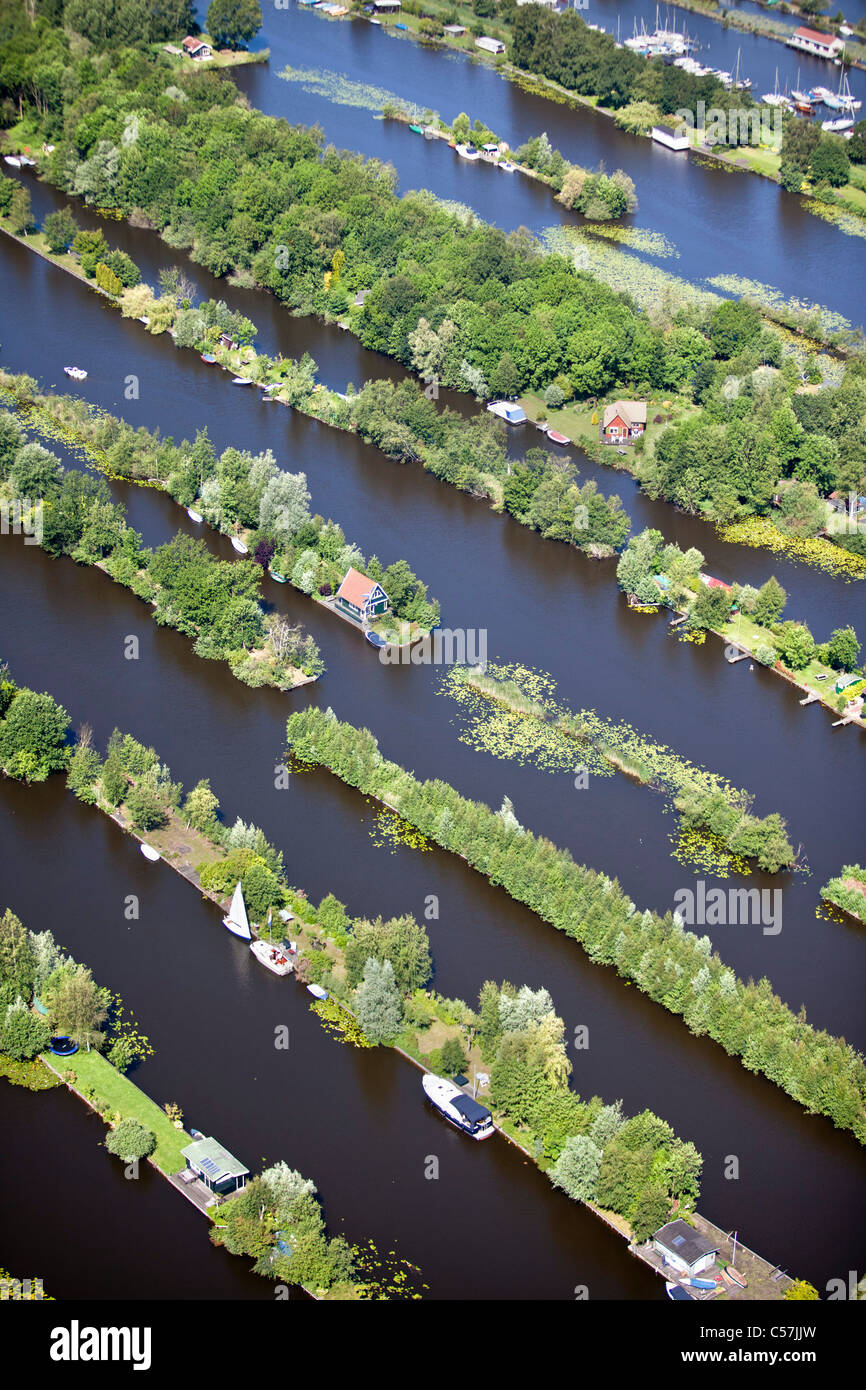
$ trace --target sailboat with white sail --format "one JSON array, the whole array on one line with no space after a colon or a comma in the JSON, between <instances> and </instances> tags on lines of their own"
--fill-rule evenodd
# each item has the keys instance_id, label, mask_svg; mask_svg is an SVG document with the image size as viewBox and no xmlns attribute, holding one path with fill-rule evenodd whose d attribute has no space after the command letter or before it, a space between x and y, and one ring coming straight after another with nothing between
<instances>
[{"instance_id":1,"label":"sailboat with white sail","mask_svg":"<svg viewBox=\"0 0 866 1390\"><path fill-rule=\"evenodd\" d=\"M228 915L223 918L223 924L229 931L245 940L251 940L252 938L247 912L242 890L242 884L238 882L233 895Z\"/></svg>"}]
</instances>

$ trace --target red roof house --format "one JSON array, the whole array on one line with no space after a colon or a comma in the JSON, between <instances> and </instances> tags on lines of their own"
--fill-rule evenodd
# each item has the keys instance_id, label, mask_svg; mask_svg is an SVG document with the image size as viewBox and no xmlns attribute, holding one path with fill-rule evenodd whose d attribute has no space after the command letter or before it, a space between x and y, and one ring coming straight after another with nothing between
<instances>
[{"instance_id":1,"label":"red roof house","mask_svg":"<svg viewBox=\"0 0 866 1390\"><path fill-rule=\"evenodd\" d=\"M358 622L368 621L387 612L389 603L386 593L380 584L351 567L342 581L335 597L335 607Z\"/></svg>"}]
</instances>

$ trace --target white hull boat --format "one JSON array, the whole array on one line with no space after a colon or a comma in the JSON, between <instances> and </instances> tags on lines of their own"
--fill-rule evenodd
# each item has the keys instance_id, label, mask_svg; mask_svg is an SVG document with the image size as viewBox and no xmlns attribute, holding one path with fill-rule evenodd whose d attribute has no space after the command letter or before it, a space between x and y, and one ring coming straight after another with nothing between
<instances>
[{"instance_id":1,"label":"white hull boat","mask_svg":"<svg viewBox=\"0 0 866 1390\"><path fill-rule=\"evenodd\" d=\"M143 856L151 862L156 862L160 860L161 856L159 852L155 848L143 842L140 845L140 849Z\"/></svg>"},{"instance_id":2,"label":"white hull boat","mask_svg":"<svg viewBox=\"0 0 866 1390\"><path fill-rule=\"evenodd\" d=\"M194 522L198 524L203 522L203 515L191 508L186 509L189 518Z\"/></svg>"},{"instance_id":3,"label":"white hull boat","mask_svg":"<svg viewBox=\"0 0 866 1390\"><path fill-rule=\"evenodd\" d=\"M75 380L82 380L86 379L88 374L86 370L73 366L65 366L63 370L69 377Z\"/></svg>"},{"instance_id":4,"label":"white hull boat","mask_svg":"<svg viewBox=\"0 0 866 1390\"><path fill-rule=\"evenodd\" d=\"M223 924L228 930L242 939L251 940L252 937L242 890L242 885L238 881L232 900L228 915L223 918Z\"/></svg>"},{"instance_id":5,"label":"white hull boat","mask_svg":"<svg viewBox=\"0 0 866 1390\"><path fill-rule=\"evenodd\" d=\"M494 1129L491 1113L487 1108L466 1094L453 1082L426 1072L422 1079L422 1086L428 1098L434 1106L450 1123L476 1140L483 1140L493 1135Z\"/></svg>"},{"instance_id":6,"label":"white hull boat","mask_svg":"<svg viewBox=\"0 0 866 1390\"><path fill-rule=\"evenodd\" d=\"M243 555L249 554L248 547L240 540L237 537L231 536L231 543L236 552Z\"/></svg>"},{"instance_id":7,"label":"white hull boat","mask_svg":"<svg viewBox=\"0 0 866 1390\"><path fill-rule=\"evenodd\" d=\"M288 956L280 946L276 946L260 938L252 943L250 949L255 958L270 971L279 976L285 976L291 973L294 965Z\"/></svg>"}]
</instances>

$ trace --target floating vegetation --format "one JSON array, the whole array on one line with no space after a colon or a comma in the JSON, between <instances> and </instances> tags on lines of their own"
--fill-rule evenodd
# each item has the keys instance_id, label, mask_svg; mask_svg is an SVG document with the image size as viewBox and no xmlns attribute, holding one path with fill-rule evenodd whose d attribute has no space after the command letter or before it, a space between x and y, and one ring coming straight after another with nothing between
<instances>
[{"instance_id":1,"label":"floating vegetation","mask_svg":"<svg viewBox=\"0 0 866 1390\"><path fill-rule=\"evenodd\" d=\"M468 667L451 667L443 677L438 690L456 701L461 709L460 741L474 749L523 764L531 763L545 771L573 771L578 762L595 775L611 776L618 770L668 794L672 799L686 791L721 792L729 799L745 805L749 794L734 787L723 778L683 758L668 747L644 736L629 724L603 718L591 709L568 711L555 700L556 681L550 675L516 663L488 666L485 676Z\"/></svg>"},{"instance_id":2,"label":"floating vegetation","mask_svg":"<svg viewBox=\"0 0 866 1390\"><path fill-rule=\"evenodd\" d=\"M420 1281L421 1272L420 1268L399 1257L395 1251L390 1251L387 1256L382 1256L371 1239L361 1246L353 1245L353 1251L355 1268L364 1278L358 1289L359 1298L363 1300L376 1300L396 1298L407 1300L419 1300L430 1286Z\"/></svg>"},{"instance_id":3,"label":"floating vegetation","mask_svg":"<svg viewBox=\"0 0 866 1390\"><path fill-rule=\"evenodd\" d=\"M707 633L705 629L690 629L687 627L680 627L676 632L677 641L686 642L696 645L702 645L706 642Z\"/></svg>"},{"instance_id":4,"label":"floating vegetation","mask_svg":"<svg viewBox=\"0 0 866 1390\"><path fill-rule=\"evenodd\" d=\"M595 236L599 236L613 242L623 244L633 251L663 259L679 258L680 254L675 245L664 234L641 228L594 224L592 228L585 229Z\"/></svg>"},{"instance_id":5,"label":"floating vegetation","mask_svg":"<svg viewBox=\"0 0 866 1390\"><path fill-rule=\"evenodd\" d=\"M391 853L395 853L398 847L407 847L429 853L433 849L428 839L405 820L397 813L385 808L380 808L375 813L370 830L371 839L377 848L391 845Z\"/></svg>"},{"instance_id":6,"label":"floating vegetation","mask_svg":"<svg viewBox=\"0 0 866 1390\"><path fill-rule=\"evenodd\" d=\"M827 336L837 333L852 334L854 330L850 321L840 314L814 302L793 298L786 298L774 287L736 274L721 274L708 278L707 283L738 297L747 297L760 307L772 313L788 314L795 319L815 320L820 323L821 332Z\"/></svg>"},{"instance_id":7,"label":"floating vegetation","mask_svg":"<svg viewBox=\"0 0 866 1390\"><path fill-rule=\"evenodd\" d=\"M554 678L518 663L481 668L453 667L442 677L438 691L455 700L461 711L458 739L478 751L548 771L586 772L607 777L617 771L666 796L668 810L674 810L682 820L679 834L670 838L678 860L718 874L749 873L753 856L768 872L798 866L793 847L787 840L784 822L775 814L762 820L752 814L750 794L635 730L632 726L600 717L594 710L570 711L556 701Z\"/></svg>"},{"instance_id":8,"label":"floating vegetation","mask_svg":"<svg viewBox=\"0 0 866 1390\"><path fill-rule=\"evenodd\" d=\"M338 1041L362 1048L369 1048L375 1046L366 1037L354 1017L335 1001L330 999L315 1002L310 1009L317 1015L328 1032Z\"/></svg>"},{"instance_id":9,"label":"floating vegetation","mask_svg":"<svg viewBox=\"0 0 866 1390\"><path fill-rule=\"evenodd\" d=\"M840 207L812 199L804 199L802 205L812 214L833 225L845 234L866 239L866 223L863 218Z\"/></svg>"},{"instance_id":10,"label":"floating vegetation","mask_svg":"<svg viewBox=\"0 0 866 1390\"><path fill-rule=\"evenodd\" d=\"M353 80L346 74L320 69L294 68L288 64L278 75L286 81L299 84L306 93L322 97L338 105L363 109L382 114L387 107L394 108L414 119L421 119L430 115L429 108L422 107L383 88Z\"/></svg>"},{"instance_id":11,"label":"floating vegetation","mask_svg":"<svg viewBox=\"0 0 866 1390\"><path fill-rule=\"evenodd\" d=\"M826 573L852 582L866 577L866 558L851 553L823 538L796 538L785 535L767 517L753 517L740 522L717 526L718 533L725 542L769 550L820 569Z\"/></svg>"},{"instance_id":12,"label":"floating vegetation","mask_svg":"<svg viewBox=\"0 0 866 1390\"><path fill-rule=\"evenodd\" d=\"M636 256L604 242L593 233L582 227L550 227L541 233L541 242L550 252L562 255L573 262L576 268L587 270L616 291L630 295L637 305L645 310L656 309L662 302L672 314L685 307L693 306L703 311L715 308L722 300L722 296L696 286L689 281L640 260Z\"/></svg>"},{"instance_id":13,"label":"floating vegetation","mask_svg":"<svg viewBox=\"0 0 866 1390\"><path fill-rule=\"evenodd\" d=\"M681 828L676 834L668 837L673 846L672 857L683 865L692 867L696 872L708 873L719 878L727 878L733 874L748 875L752 869L748 859L729 850L719 838L702 830Z\"/></svg>"}]
</instances>

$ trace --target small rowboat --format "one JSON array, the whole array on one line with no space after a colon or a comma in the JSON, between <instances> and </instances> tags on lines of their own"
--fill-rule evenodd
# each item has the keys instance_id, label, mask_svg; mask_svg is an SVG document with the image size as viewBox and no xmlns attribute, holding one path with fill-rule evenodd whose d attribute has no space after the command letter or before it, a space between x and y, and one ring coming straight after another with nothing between
<instances>
[{"instance_id":1,"label":"small rowboat","mask_svg":"<svg viewBox=\"0 0 866 1390\"><path fill-rule=\"evenodd\" d=\"M423 134L424 132L422 127L418 125L414 124L410 124L409 129L412 133ZM394 27L400 28L401 27L407 27L398 25Z\"/></svg>"},{"instance_id":2,"label":"small rowboat","mask_svg":"<svg viewBox=\"0 0 866 1390\"><path fill-rule=\"evenodd\" d=\"M747 1281L743 1275L731 1265L722 1271L725 1278L740 1288L747 1288Z\"/></svg>"},{"instance_id":3,"label":"small rowboat","mask_svg":"<svg viewBox=\"0 0 866 1390\"><path fill-rule=\"evenodd\" d=\"M203 515L189 507L186 510L189 517L192 521L198 524L203 522Z\"/></svg>"},{"instance_id":4,"label":"small rowboat","mask_svg":"<svg viewBox=\"0 0 866 1390\"><path fill-rule=\"evenodd\" d=\"M323 1001L328 1000L328 993L319 984L309 984L307 987L308 991L317 999Z\"/></svg>"},{"instance_id":5,"label":"small rowboat","mask_svg":"<svg viewBox=\"0 0 866 1390\"><path fill-rule=\"evenodd\" d=\"M509 160L502 160L497 164L500 170L507 173L512 173L516 171L517 166Z\"/></svg>"},{"instance_id":6,"label":"small rowboat","mask_svg":"<svg viewBox=\"0 0 866 1390\"><path fill-rule=\"evenodd\" d=\"M202 361L209 365L215 364L217 360L213 354L207 353L201 353L200 357Z\"/></svg>"},{"instance_id":7,"label":"small rowboat","mask_svg":"<svg viewBox=\"0 0 866 1390\"><path fill-rule=\"evenodd\" d=\"M252 378L247 377L235 376L233 379L232 384L242 386L248 385L252 384Z\"/></svg>"},{"instance_id":8,"label":"small rowboat","mask_svg":"<svg viewBox=\"0 0 866 1390\"><path fill-rule=\"evenodd\" d=\"M22 168L22 163L20 157L11 155L6 155L4 158L4 162L14 168Z\"/></svg>"},{"instance_id":9,"label":"small rowboat","mask_svg":"<svg viewBox=\"0 0 866 1390\"><path fill-rule=\"evenodd\" d=\"M145 858L152 862L156 862L160 860L161 856L159 852L155 848L143 842L140 845L140 849Z\"/></svg>"},{"instance_id":10,"label":"small rowboat","mask_svg":"<svg viewBox=\"0 0 866 1390\"><path fill-rule=\"evenodd\" d=\"M280 573L270 569L271 578L277 583L284 584L287 582L287 577Z\"/></svg>"},{"instance_id":11,"label":"small rowboat","mask_svg":"<svg viewBox=\"0 0 866 1390\"><path fill-rule=\"evenodd\" d=\"M244 542L233 536L230 537L232 545L236 552L243 555L249 554L248 549Z\"/></svg>"},{"instance_id":12,"label":"small rowboat","mask_svg":"<svg viewBox=\"0 0 866 1390\"><path fill-rule=\"evenodd\" d=\"M365 632L365 638L370 644L379 649L384 648L388 645L386 640L377 633L369 630Z\"/></svg>"},{"instance_id":13,"label":"small rowboat","mask_svg":"<svg viewBox=\"0 0 866 1390\"><path fill-rule=\"evenodd\" d=\"M571 443L571 439L558 431L552 429L548 429L547 434L547 438L552 442L561 446L566 446Z\"/></svg>"}]
</instances>

